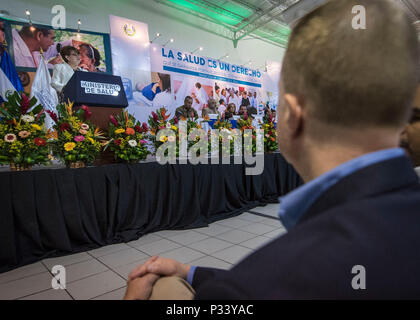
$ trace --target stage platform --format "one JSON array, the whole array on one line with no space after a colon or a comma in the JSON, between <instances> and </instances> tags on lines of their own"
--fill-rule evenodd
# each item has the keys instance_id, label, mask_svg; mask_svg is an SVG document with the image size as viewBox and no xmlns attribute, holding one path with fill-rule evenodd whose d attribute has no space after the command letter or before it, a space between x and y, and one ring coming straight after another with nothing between
<instances>
[{"instance_id":1,"label":"stage platform","mask_svg":"<svg viewBox=\"0 0 420 320\"><path fill-rule=\"evenodd\" d=\"M0 203L1 207L0 222L0 273L50 257L80 252L107 245L135 240L148 233L164 230L189 229L207 226L211 222L238 215L261 204L277 202L278 197L287 193L303 183L291 165L286 162L280 153L264 154L264 172L259 176L245 176L245 164L221 164L195 165L187 164L161 165L151 158L144 162L136 164L118 164L78 169L68 169L56 164L51 167L42 167L38 170L19 172L10 172L7 167L0 168Z\"/></svg>"}]
</instances>

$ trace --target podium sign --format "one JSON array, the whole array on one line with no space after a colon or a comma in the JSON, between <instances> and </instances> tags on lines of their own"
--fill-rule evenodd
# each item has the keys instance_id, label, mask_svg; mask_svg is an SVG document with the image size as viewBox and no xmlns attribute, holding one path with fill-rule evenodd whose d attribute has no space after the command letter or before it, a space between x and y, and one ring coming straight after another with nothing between
<instances>
[{"instance_id":1,"label":"podium sign","mask_svg":"<svg viewBox=\"0 0 420 320\"><path fill-rule=\"evenodd\" d=\"M76 71L65 87L63 91L65 101L69 100L74 102L76 106L84 104L89 106L123 108L127 107L128 104L124 88L121 77L102 73L86 72Z\"/></svg>"}]
</instances>

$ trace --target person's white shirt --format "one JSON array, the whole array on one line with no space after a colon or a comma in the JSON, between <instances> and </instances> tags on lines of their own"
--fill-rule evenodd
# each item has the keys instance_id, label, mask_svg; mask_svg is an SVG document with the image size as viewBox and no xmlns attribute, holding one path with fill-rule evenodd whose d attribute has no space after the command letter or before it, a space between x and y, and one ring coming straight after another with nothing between
<instances>
[{"instance_id":1,"label":"person's white shirt","mask_svg":"<svg viewBox=\"0 0 420 320\"><path fill-rule=\"evenodd\" d=\"M40 52L38 51L31 52L26 44L19 34L18 30L12 29L13 44L15 64L16 67L28 67L37 68L39 64L40 58ZM48 50L43 53L44 59L47 61L57 56L58 54L56 47L58 43L54 43L53 45L48 48ZM72 45L72 40L65 40L67 41L60 42L62 46ZM50 68L54 67L50 64L48 64L49 69Z\"/></svg>"},{"instance_id":2,"label":"person's white shirt","mask_svg":"<svg viewBox=\"0 0 420 320\"><path fill-rule=\"evenodd\" d=\"M59 93L60 93L73 75L74 71L70 65L66 63L62 63L64 64L56 64L53 69L53 75L51 81L51 86ZM79 67L77 71L83 71L88 72L85 70L80 68Z\"/></svg>"},{"instance_id":3,"label":"person's white shirt","mask_svg":"<svg viewBox=\"0 0 420 320\"><path fill-rule=\"evenodd\" d=\"M222 105L219 105L218 110L219 114L222 116L226 109L226 106Z\"/></svg>"},{"instance_id":4,"label":"person's white shirt","mask_svg":"<svg viewBox=\"0 0 420 320\"><path fill-rule=\"evenodd\" d=\"M168 113L174 115L175 113L176 108L174 99L170 91L166 91L156 94L156 95L153 101L152 106L156 110L160 108L165 107L168 111Z\"/></svg>"}]
</instances>

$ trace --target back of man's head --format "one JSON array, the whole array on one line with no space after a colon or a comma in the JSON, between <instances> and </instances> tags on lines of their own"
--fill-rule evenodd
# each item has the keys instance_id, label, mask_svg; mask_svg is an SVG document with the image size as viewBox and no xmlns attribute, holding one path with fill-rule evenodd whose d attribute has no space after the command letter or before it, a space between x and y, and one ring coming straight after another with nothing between
<instances>
[{"instance_id":1,"label":"back of man's head","mask_svg":"<svg viewBox=\"0 0 420 320\"><path fill-rule=\"evenodd\" d=\"M419 78L419 48L416 32L402 9L389 0L333 0L322 6L303 18L292 31L282 69L282 80L285 93L294 94L307 109L310 118L316 119L320 122L348 128L364 128L368 127L395 128L401 127L409 117L411 105ZM351 11L355 5L362 5L366 10L366 29L354 29L351 25L357 14Z\"/></svg>"}]
</instances>

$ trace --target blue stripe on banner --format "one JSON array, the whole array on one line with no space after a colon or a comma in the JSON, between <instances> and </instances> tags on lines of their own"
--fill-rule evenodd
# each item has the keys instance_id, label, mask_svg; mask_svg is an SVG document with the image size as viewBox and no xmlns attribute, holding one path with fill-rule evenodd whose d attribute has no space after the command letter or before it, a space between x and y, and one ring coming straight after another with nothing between
<instances>
[{"instance_id":1,"label":"blue stripe on banner","mask_svg":"<svg viewBox=\"0 0 420 320\"><path fill-rule=\"evenodd\" d=\"M255 87L261 88L263 86L260 84L250 82L227 78L225 77L216 76L204 73L196 72L188 70L181 69L167 66L163 66L163 70L184 74L205 78L217 80L239 84Z\"/></svg>"}]
</instances>

